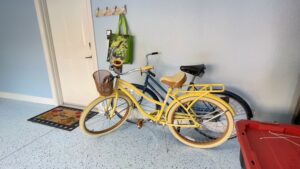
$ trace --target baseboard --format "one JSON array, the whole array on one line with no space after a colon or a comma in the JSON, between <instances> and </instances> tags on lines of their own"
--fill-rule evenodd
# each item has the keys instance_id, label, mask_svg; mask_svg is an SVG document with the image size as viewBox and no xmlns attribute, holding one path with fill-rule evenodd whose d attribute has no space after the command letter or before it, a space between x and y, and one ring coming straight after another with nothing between
<instances>
[{"instance_id":1,"label":"baseboard","mask_svg":"<svg viewBox=\"0 0 300 169\"><path fill-rule=\"evenodd\" d=\"M55 101L53 100L55 99L40 97L28 95L26 95L15 93L4 92L0 92L0 98L3 98L10 99L23 101L36 103L45 104L53 105L57 105Z\"/></svg>"}]
</instances>

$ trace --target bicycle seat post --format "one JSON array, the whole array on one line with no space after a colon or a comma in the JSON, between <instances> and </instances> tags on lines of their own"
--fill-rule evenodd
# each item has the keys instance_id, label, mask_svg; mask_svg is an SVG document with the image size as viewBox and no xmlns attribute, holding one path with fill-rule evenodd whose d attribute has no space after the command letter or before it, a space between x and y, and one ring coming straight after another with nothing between
<instances>
[{"instance_id":1,"label":"bicycle seat post","mask_svg":"<svg viewBox=\"0 0 300 169\"><path fill-rule=\"evenodd\" d=\"M195 74L192 78L192 81L191 79L190 84L194 84L194 82L196 77Z\"/></svg>"}]
</instances>

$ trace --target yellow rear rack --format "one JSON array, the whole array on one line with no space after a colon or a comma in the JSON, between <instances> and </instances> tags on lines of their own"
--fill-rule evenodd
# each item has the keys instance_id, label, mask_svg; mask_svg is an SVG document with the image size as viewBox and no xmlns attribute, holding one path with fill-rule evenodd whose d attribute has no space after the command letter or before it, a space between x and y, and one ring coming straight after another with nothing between
<instances>
[{"instance_id":1,"label":"yellow rear rack","mask_svg":"<svg viewBox=\"0 0 300 169\"><path fill-rule=\"evenodd\" d=\"M225 87L224 84L194 84L190 85L183 85L188 89L190 90L180 90L177 92L192 93L201 93L203 92L208 93L206 92L211 93L221 93L225 91Z\"/></svg>"}]
</instances>

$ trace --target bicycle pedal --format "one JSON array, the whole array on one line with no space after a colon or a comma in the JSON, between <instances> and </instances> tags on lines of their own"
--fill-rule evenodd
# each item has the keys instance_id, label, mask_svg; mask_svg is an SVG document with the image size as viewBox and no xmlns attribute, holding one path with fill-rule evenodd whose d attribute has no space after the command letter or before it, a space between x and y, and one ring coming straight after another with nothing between
<instances>
[{"instance_id":1,"label":"bicycle pedal","mask_svg":"<svg viewBox=\"0 0 300 169\"><path fill-rule=\"evenodd\" d=\"M138 129L141 129L142 128L144 123L144 119L138 119L136 123Z\"/></svg>"}]
</instances>

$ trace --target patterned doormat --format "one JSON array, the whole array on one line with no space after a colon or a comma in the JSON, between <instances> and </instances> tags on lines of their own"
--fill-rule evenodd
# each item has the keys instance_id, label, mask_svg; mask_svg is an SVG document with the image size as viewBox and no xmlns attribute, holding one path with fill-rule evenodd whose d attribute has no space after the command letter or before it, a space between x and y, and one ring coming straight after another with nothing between
<instances>
[{"instance_id":1,"label":"patterned doormat","mask_svg":"<svg viewBox=\"0 0 300 169\"><path fill-rule=\"evenodd\" d=\"M38 123L65 130L70 131L71 131L77 127L79 126L79 121L82 110L80 109L73 108L61 106L59 106L40 114L36 116L29 119L27 120L29 121ZM87 120L97 114L96 112L93 112L89 114L91 116L87 118Z\"/></svg>"}]
</instances>

